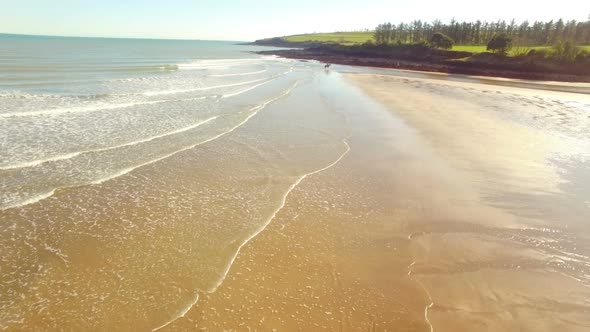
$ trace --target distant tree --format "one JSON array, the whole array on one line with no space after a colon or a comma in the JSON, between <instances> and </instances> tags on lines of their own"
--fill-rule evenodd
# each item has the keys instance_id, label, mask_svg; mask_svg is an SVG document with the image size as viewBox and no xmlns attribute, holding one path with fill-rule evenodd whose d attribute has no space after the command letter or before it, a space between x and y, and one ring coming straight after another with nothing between
<instances>
[{"instance_id":1,"label":"distant tree","mask_svg":"<svg viewBox=\"0 0 590 332\"><path fill-rule=\"evenodd\" d=\"M545 23L544 26L544 37L545 39L544 44L550 44L552 43L552 39L553 31L555 26L553 20L550 21Z\"/></svg>"},{"instance_id":2,"label":"distant tree","mask_svg":"<svg viewBox=\"0 0 590 332\"><path fill-rule=\"evenodd\" d=\"M517 26L515 19L512 19L510 23L507 27L507 34L511 37L512 37L516 34Z\"/></svg>"},{"instance_id":3,"label":"distant tree","mask_svg":"<svg viewBox=\"0 0 590 332\"><path fill-rule=\"evenodd\" d=\"M519 46L527 46L531 43L531 39L533 38L531 35L532 28L530 26L529 22L525 20L526 21L522 22L518 28L518 32L516 34L517 37L519 42Z\"/></svg>"},{"instance_id":4,"label":"distant tree","mask_svg":"<svg viewBox=\"0 0 590 332\"><path fill-rule=\"evenodd\" d=\"M501 34L495 34L490 40L487 45L487 49L499 54L505 55L512 46L512 40L508 35L504 33L499 33Z\"/></svg>"},{"instance_id":5,"label":"distant tree","mask_svg":"<svg viewBox=\"0 0 590 332\"><path fill-rule=\"evenodd\" d=\"M376 44L383 44L385 39L385 32L383 26L383 24L379 24L376 28L373 35L373 38Z\"/></svg>"},{"instance_id":6,"label":"distant tree","mask_svg":"<svg viewBox=\"0 0 590 332\"><path fill-rule=\"evenodd\" d=\"M550 36L551 44L553 44L564 39L563 34L565 26L564 21L560 18L555 24L554 29L552 32Z\"/></svg>"},{"instance_id":7,"label":"distant tree","mask_svg":"<svg viewBox=\"0 0 590 332\"><path fill-rule=\"evenodd\" d=\"M454 43L453 39L443 33L437 32L432 35L432 36L430 40L431 46L437 48L447 49L451 49L452 48Z\"/></svg>"},{"instance_id":8,"label":"distant tree","mask_svg":"<svg viewBox=\"0 0 590 332\"><path fill-rule=\"evenodd\" d=\"M387 44L391 42L393 30L392 32L392 24L390 23L385 23L383 24L379 24L376 28L374 33L373 38L374 39L376 44Z\"/></svg>"},{"instance_id":9,"label":"distant tree","mask_svg":"<svg viewBox=\"0 0 590 332\"><path fill-rule=\"evenodd\" d=\"M460 22L454 19L447 23L437 20L430 23L418 20L412 21L408 23L400 22L396 24L385 23L378 26L374 32L374 43L379 44L394 43L399 40L403 43L415 43L426 40L430 41L435 32L439 32L450 37L457 45L485 45L495 35L505 34L514 41L518 41L520 47L547 45L555 46L558 41L564 43L569 40L576 45L590 45L590 16L588 20L580 21L571 20L567 21L560 19L556 21L536 21L519 23L514 20L508 22L500 20L492 22L485 21L467 22ZM501 48L496 51L501 52Z\"/></svg>"}]
</instances>

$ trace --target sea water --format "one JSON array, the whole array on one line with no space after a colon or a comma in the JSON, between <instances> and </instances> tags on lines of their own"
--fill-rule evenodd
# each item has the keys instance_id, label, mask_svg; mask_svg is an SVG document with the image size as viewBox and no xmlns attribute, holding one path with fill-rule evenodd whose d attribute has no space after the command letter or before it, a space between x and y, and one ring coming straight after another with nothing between
<instances>
[{"instance_id":1,"label":"sea water","mask_svg":"<svg viewBox=\"0 0 590 332\"><path fill-rule=\"evenodd\" d=\"M0 35L0 46L0 328L45 330L50 329L133 329L148 330L158 328L182 315L197 302L200 294L213 291L224 279L240 247L264 228L284 203L287 195L303 177L335 164L347 151L345 120L314 87L318 79L326 75L320 65L257 55L251 52L263 49L231 42L48 37Z\"/></svg>"}]
</instances>

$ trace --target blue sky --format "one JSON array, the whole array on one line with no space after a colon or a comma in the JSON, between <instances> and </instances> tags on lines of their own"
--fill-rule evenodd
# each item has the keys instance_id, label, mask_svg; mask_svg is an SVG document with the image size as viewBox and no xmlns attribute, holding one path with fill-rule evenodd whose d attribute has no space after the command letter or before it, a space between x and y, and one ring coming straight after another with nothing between
<instances>
[{"instance_id":1,"label":"blue sky","mask_svg":"<svg viewBox=\"0 0 590 332\"><path fill-rule=\"evenodd\" d=\"M549 4L547 0L496 0L487 2L468 0L451 0L447 1L427 0L418 1L374 0L301 0L281 1L219 0L213 1L177 0L0 0L0 32L34 34L78 36L173 38L228 40L252 40L267 37L312 32L325 32L372 28L379 23L387 21L396 22L418 19L431 21L437 18L447 21L454 17L459 20L489 20L506 19L529 20L569 19L586 20L590 14L589 0L563 0Z\"/></svg>"}]
</instances>

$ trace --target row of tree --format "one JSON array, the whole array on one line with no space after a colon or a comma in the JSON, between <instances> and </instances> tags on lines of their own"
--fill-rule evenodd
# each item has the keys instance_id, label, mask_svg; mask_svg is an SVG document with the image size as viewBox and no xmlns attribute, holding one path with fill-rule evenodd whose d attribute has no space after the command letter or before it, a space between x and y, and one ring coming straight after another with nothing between
<instances>
[{"instance_id":1,"label":"row of tree","mask_svg":"<svg viewBox=\"0 0 590 332\"><path fill-rule=\"evenodd\" d=\"M504 55L511 49L512 45L512 39L505 33L500 33L494 35L487 44L487 50ZM454 43L454 41L448 36L439 32L435 32L432 36L430 40L430 46L436 48L451 49ZM565 42L568 44L568 48L572 46L570 42ZM561 41L557 43L561 46Z\"/></svg>"},{"instance_id":2,"label":"row of tree","mask_svg":"<svg viewBox=\"0 0 590 332\"><path fill-rule=\"evenodd\" d=\"M392 42L411 43L416 43L430 40L435 33L439 32L452 38L457 44L466 45L486 45L494 35L504 34L520 45L525 46L554 45L558 42L568 41L578 45L590 45L590 15L587 21L581 22L574 20L565 21L561 19L547 22L537 21L531 23L527 21L518 23L514 20L508 22L504 21L490 22L485 21L467 22L459 22L453 19L448 24L438 20L431 22L424 22L420 20L416 20L410 23L403 23L397 24L386 23L378 25L374 33L374 41L379 44Z\"/></svg>"}]
</instances>

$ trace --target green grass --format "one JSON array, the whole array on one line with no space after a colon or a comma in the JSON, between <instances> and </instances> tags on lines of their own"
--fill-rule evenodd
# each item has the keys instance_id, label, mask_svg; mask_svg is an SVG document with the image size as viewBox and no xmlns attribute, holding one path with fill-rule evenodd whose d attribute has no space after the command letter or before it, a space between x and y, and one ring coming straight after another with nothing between
<instances>
[{"instance_id":1,"label":"green grass","mask_svg":"<svg viewBox=\"0 0 590 332\"><path fill-rule=\"evenodd\" d=\"M344 44L350 44L363 43L373 38L373 32L338 32L334 33L325 33L307 34L288 36L284 38L289 42L330 42Z\"/></svg>"},{"instance_id":2,"label":"green grass","mask_svg":"<svg viewBox=\"0 0 590 332\"><path fill-rule=\"evenodd\" d=\"M454 51L458 51L475 53L479 53L486 52L486 46L468 45L454 45L452 49Z\"/></svg>"},{"instance_id":3,"label":"green grass","mask_svg":"<svg viewBox=\"0 0 590 332\"><path fill-rule=\"evenodd\" d=\"M462 51L474 53L482 53L487 51L485 45L480 46L474 45L456 45L451 49L454 51ZM537 50L547 50L551 48L550 46L529 46L525 47L522 47L522 50L518 50L517 48L513 48L510 52L510 55L514 55L520 51L527 52L534 49ZM590 45L579 46L579 47L589 52L590 52Z\"/></svg>"},{"instance_id":4,"label":"green grass","mask_svg":"<svg viewBox=\"0 0 590 332\"><path fill-rule=\"evenodd\" d=\"M373 39L373 31L368 31L366 32L343 32L325 33L303 34L284 37L285 40L289 42L326 42L337 43L347 45L356 44L360 44ZM482 53L487 51L485 45L478 46L476 45L455 45L452 50L457 51L464 51L474 53ZM534 46L530 47L524 47L523 50L512 49L510 54L514 55L520 51L527 52L532 49L540 50L543 49L549 49L549 46ZM590 52L590 45L579 46L589 52Z\"/></svg>"},{"instance_id":5,"label":"green grass","mask_svg":"<svg viewBox=\"0 0 590 332\"><path fill-rule=\"evenodd\" d=\"M474 53L482 53L487 51L487 47L484 45L454 45L452 49L454 51L462 51ZM535 49L537 50L548 49L551 47L547 46L530 46L526 47L522 47L522 49L527 51L530 50ZM511 52L511 54L515 53L517 51L515 47Z\"/></svg>"}]
</instances>

